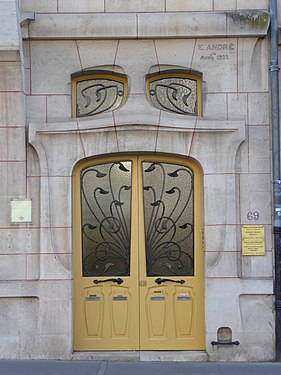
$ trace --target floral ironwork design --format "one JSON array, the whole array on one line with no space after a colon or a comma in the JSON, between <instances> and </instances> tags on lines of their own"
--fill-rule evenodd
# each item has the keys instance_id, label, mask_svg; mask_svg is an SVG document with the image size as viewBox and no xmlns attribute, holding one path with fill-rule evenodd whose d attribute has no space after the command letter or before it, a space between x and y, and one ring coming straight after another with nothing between
<instances>
[{"instance_id":1,"label":"floral ironwork design","mask_svg":"<svg viewBox=\"0 0 281 375\"><path fill-rule=\"evenodd\" d=\"M83 80L76 82L76 117L83 117L92 116L101 113L113 110L119 107L123 101L124 95L124 83L111 79L107 79L93 78L91 79Z\"/></svg>"},{"instance_id":2,"label":"floral ironwork design","mask_svg":"<svg viewBox=\"0 0 281 375\"><path fill-rule=\"evenodd\" d=\"M193 208L194 192L193 174L192 170L187 167L166 163L143 162L143 184L145 227L146 261L147 271L147 276L192 276L194 273L194 234Z\"/></svg>"},{"instance_id":3,"label":"floral ironwork design","mask_svg":"<svg viewBox=\"0 0 281 375\"><path fill-rule=\"evenodd\" d=\"M176 77L169 77L151 81L149 84L149 91L150 99L152 103L156 108L167 111L180 114L187 115L191 115L198 116L198 107L197 80L193 79Z\"/></svg>"},{"instance_id":4,"label":"floral ironwork design","mask_svg":"<svg viewBox=\"0 0 281 375\"><path fill-rule=\"evenodd\" d=\"M126 161L109 163L89 167L83 170L81 175L82 240L83 276L128 276L130 273L130 248L131 226L130 222L131 210L131 162Z\"/></svg>"}]
</instances>

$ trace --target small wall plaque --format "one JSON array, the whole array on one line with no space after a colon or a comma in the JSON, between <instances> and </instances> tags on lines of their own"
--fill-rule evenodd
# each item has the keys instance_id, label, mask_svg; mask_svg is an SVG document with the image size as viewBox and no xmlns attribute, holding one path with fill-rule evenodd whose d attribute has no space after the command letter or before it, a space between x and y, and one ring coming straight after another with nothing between
<instances>
[{"instance_id":1,"label":"small wall plaque","mask_svg":"<svg viewBox=\"0 0 281 375\"><path fill-rule=\"evenodd\" d=\"M11 223L13 224L28 223L32 223L32 205L31 200L12 200L11 203Z\"/></svg>"},{"instance_id":2,"label":"small wall plaque","mask_svg":"<svg viewBox=\"0 0 281 375\"><path fill-rule=\"evenodd\" d=\"M265 244L264 225L243 225L242 228L242 255L245 256L258 256L265 255Z\"/></svg>"}]
</instances>

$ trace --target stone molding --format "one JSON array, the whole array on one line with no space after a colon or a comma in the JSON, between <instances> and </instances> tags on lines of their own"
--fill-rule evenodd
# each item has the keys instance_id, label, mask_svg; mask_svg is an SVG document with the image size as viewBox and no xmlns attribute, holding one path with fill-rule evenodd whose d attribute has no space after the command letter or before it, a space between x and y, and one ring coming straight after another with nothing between
<instances>
[{"instance_id":1,"label":"stone molding","mask_svg":"<svg viewBox=\"0 0 281 375\"><path fill-rule=\"evenodd\" d=\"M268 31L270 20L269 12L258 10L244 11L214 12L205 12L143 13L93 14L40 14L36 15L36 19L27 26L22 27L23 39L87 39L91 38L100 39L145 39L152 38L156 39L169 38L241 37L265 37Z\"/></svg>"}]
</instances>

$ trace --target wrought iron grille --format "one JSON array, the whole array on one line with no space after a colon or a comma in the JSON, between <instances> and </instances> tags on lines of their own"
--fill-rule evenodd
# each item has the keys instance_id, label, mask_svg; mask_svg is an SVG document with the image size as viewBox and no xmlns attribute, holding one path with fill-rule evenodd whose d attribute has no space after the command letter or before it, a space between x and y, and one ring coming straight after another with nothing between
<instances>
[{"instance_id":1,"label":"wrought iron grille","mask_svg":"<svg viewBox=\"0 0 281 375\"><path fill-rule=\"evenodd\" d=\"M150 99L152 103L156 108L167 111L180 114L198 116L198 95L197 80L193 79L176 77L171 77L169 78L165 78L154 80L149 83L149 91Z\"/></svg>"},{"instance_id":2,"label":"wrought iron grille","mask_svg":"<svg viewBox=\"0 0 281 375\"><path fill-rule=\"evenodd\" d=\"M81 174L81 183L82 249L83 276L126 276L130 275L130 248L131 226L131 161L122 161L91 166L83 170Z\"/></svg>"},{"instance_id":3,"label":"wrought iron grille","mask_svg":"<svg viewBox=\"0 0 281 375\"><path fill-rule=\"evenodd\" d=\"M143 185L145 230L146 258L147 276L194 276L194 182L192 170L187 167L168 163L142 162L143 174Z\"/></svg>"},{"instance_id":4,"label":"wrought iron grille","mask_svg":"<svg viewBox=\"0 0 281 375\"><path fill-rule=\"evenodd\" d=\"M83 117L92 116L100 113L109 111L118 108L121 104L123 100L124 96L124 85L122 82L116 81L112 79L105 79L93 78L91 79L84 80L76 82L76 117Z\"/></svg>"}]
</instances>

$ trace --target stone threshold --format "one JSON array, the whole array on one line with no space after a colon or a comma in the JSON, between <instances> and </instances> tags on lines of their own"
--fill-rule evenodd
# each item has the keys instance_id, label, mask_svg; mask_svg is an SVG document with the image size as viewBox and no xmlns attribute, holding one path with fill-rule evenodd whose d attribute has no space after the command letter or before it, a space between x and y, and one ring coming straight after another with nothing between
<instances>
[{"instance_id":1,"label":"stone threshold","mask_svg":"<svg viewBox=\"0 0 281 375\"><path fill-rule=\"evenodd\" d=\"M72 360L91 361L158 361L181 362L205 362L209 359L206 351L99 351L97 352L74 352L72 355Z\"/></svg>"}]
</instances>

